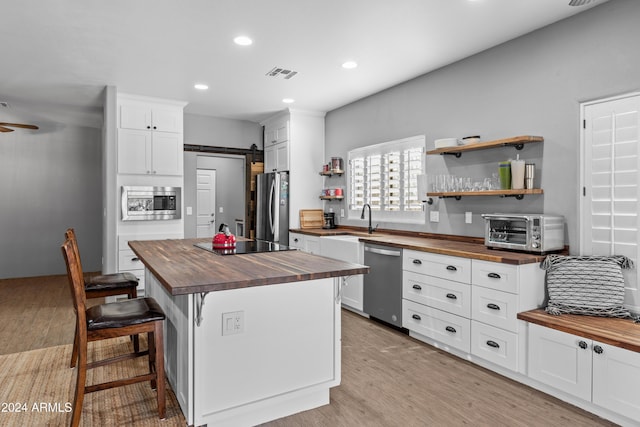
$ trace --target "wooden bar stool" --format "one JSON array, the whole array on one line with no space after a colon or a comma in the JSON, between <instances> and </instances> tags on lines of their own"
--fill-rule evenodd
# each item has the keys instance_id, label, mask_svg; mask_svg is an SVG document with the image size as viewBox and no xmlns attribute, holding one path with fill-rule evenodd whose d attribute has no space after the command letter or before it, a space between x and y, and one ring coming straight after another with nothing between
<instances>
[{"instance_id":1,"label":"wooden bar stool","mask_svg":"<svg viewBox=\"0 0 640 427\"><path fill-rule=\"evenodd\" d=\"M78 427L81 417L84 394L145 381L150 381L152 388L156 389L159 418L164 419L166 415L163 338L163 323L165 316L161 308L153 298L140 298L104 304L86 308L85 286L77 248L71 239L67 239L62 246L62 250L66 265L76 313L77 347L77 373L76 388L72 412L71 427ZM88 363L87 358L88 342L136 334L147 333L148 339L148 350L124 354L111 358ZM149 372L138 376L86 386L86 375L88 369L146 355L149 357Z\"/></svg>"},{"instance_id":2,"label":"wooden bar stool","mask_svg":"<svg viewBox=\"0 0 640 427\"><path fill-rule=\"evenodd\" d=\"M128 300L137 298L137 292L138 280L136 276L130 273L126 272L124 273L117 273L94 276L84 280L85 292L85 297L88 299L122 295L127 295ZM65 233L65 238L72 241L75 246L78 256L78 262L81 264L78 246L75 232L73 228L68 228ZM77 359L77 351L78 333L76 329L70 367L74 367ZM139 344L138 335L133 335L132 339L135 352L139 351Z\"/></svg>"}]
</instances>

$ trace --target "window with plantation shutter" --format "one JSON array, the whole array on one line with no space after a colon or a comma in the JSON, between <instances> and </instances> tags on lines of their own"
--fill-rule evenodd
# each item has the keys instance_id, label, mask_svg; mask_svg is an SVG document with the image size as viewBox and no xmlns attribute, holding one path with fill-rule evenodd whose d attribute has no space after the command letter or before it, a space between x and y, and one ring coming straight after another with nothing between
<instances>
[{"instance_id":1,"label":"window with plantation shutter","mask_svg":"<svg viewBox=\"0 0 640 427\"><path fill-rule=\"evenodd\" d=\"M640 293L638 285L640 264L640 216L640 95L583 105L584 125L582 155L583 160L582 173L583 192L581 206L581 224L580 253L587 255L624 255L634 261L636 268L626 272L626 292L625 301L631 310L640 310Z\"/></svg>"},{"instance_id":2,"label":"window with plantation shutter","mask_svg":"<svg viewBox=\"0 0 640 427\"><path fill-rule=\"evenodd\" d=\"M359 218L364 205L368 203L372 209L374 221L390 221L424 223L424 215L418 195L418 176L424 173L425 136L417 136L400 140L392 141L356 149L348 152L348 196L349 218L354 219Z\"/></svg>"}]
</instances>

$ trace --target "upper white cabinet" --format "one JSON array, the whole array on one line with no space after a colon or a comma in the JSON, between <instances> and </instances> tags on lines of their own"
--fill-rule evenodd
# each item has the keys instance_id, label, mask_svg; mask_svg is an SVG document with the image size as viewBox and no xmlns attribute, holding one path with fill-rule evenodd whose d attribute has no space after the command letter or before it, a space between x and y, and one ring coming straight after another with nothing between
<instances>
[{"instance_id":1,"label":"upper white cabinet","mask_svg":"<svg viewBox=\"0 0 640 427\"><path fill-rule=\"evenodd\" d=\"M290 228L294 229L299 227L299 210L305 209L323 208L322 201L317 198L318 190L323 184L323 177L317 173L318 159L324 159L324 140L325 136L324 119L324 113L319 113L292 109L288 109L260 123L264 126L264 172L283 171L288 171L290 176L289 207Z\"/></svg>"},{"instance_id":2,"label":"upper white cabinet","mask_svg":"<svg viewBox=\"0 0 640 427\"><path fill-rule=\"evenodd\" d=\"M119 98L118 105L118 142L117 146L118 174L172 175L183 175L183 103L169 103L165 104L158 101L152 102L124 96Z\"/></svg>"}]
</instances>

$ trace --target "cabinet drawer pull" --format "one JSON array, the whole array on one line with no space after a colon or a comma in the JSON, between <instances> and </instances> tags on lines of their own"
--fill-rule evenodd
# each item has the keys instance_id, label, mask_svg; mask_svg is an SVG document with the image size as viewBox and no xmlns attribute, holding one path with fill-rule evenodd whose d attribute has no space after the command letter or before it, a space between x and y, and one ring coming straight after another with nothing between
<instances>
[{"instance_id":1,"label":"cabinet drawer pull","mask_svg":"<svg viewBox=\"0 0 640 427\"><path fill-rule=\"evenodd\" d=\"M297 243L299 240L298 238L295 238L294 241L295 242Z\"/></svg>"},{"instance_id":2,"label":"cabinet drawer pull","mask_svg":"<svg viewBox=\"0 0 640 427\"><path fill-rule=\"evenodd\" d=\"M422 287L420 285L416 284L415 283L412 287L414 288L412 289L421 290L422 290Z\"/></svg>"},{"instance_id":3,"label":"cabinet drawer pull","mask_svg":"<svg viewBox=\"0 0 640 427\"><path fill-rule=\"evenodd\" d=\"M493 273L489 273L486 275L490 278L500 279L502 277L499 274L495 273L491 272Z\"/></svg>"},{"instance_id":4,"label":"cabinet drawer pull","mask_svg":"<svg viewBox=\"0 0 640 427\"><path fill-rule=\"evenodd\" d=\"M134 257L130 259L132 260L130 261L135 262L139 261L141 260L137 257Z\"/></svg>"},{"instance_id":5,"label":"cabinet drawer pull","mask_svg":"<svg viewBox=\"0 0 640 427\"><path fill-rule=\"evenodd\" d=\"M451 326L448 326L444 329L447 329L445 330L452 333L456 333L457 332L455 328Z\"/></svg>"},{"instance_id":6,"label":"cabinet drawer pull","mask_svg":"<svg viewBox=\"0 0 640 427\"><path fill-rule=\"evenodd\" d=\"M598 354L602 354L604 352L603 348L599 345L596 345L593 347L593 351Z\"/></svg>"},{"instance_id":7,"label":"cabinet drawer pull","mask_svg":"<svg viewBox=\"0 0 640 427\"><path fill-rule=\"evenodd\" d=\"M498 348L500 347L499 344L494 341L490 340L489 340L485 343L489 346L497 349Z\"/></svg>"},{"instance_id":8,"label":"cabinet drawer pull","mask_svg":"<svg viewBox=\"0 0 640 427\"><path fill-rule=\"evenodd\" d=\"M586 342L581 340L580 342L579 340L578 346L582 349L586 349L588 346Z\"/></svg>"},{"instance_id":9,"label":"cabinet drawer pull","mask_svg":"<svg viewBox=\"0 0 640 427\"><path fill-rule=\"evenodd\" d=\"M446 267L447 270L452 271L457 271L457 268L455 266L451 265L450 265Z\"/></svg>"},{"instance_id":10,"label":"cabinet drawer pull","mask_svg":"<svg viewBox=\"0 0 640 427\"><path fill-rule=\"evenodd\" d=\"M490 304L487 304L487 308L494 310L500 310L500 307L496 304L492 303L488 303Z\"/></svg>"},{"instance_id":11,"label":"cabinet drawer pull","mask_svg":"<svg viewBox=\"0 0 640 427\"><path fill-rule=\"evenodd\" d=\"M421 317L417 314L413 314L412 317L413 319L417 320L421 320Z\"/></svg>"},{"instance_id":12,"label":"cabinet drawer pull","mask_svg":"<svg viewBox=\"0 0 640 427\"><path fill-rule=\"evenodd\" d=\"M456 300L457 298L457 296L455 294L449 293L445 295L447 296L446 297L450 299Z\"/></svg>"},{"instance_id":13,"label":"cabinet drawer pull","mask_svg":"<svg viewBox=\"0 0 640 427\"><path fill-rule=\"evenodd\" d=\"M412 262L417 265L421 265L422 263L423 262L419 259L414 259Z\"/></svg>"}]
</instances>

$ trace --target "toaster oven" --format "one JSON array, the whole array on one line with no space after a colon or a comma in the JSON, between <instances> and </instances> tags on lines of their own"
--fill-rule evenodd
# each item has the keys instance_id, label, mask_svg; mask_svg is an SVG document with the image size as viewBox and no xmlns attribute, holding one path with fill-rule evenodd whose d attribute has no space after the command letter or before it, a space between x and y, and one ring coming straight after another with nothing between
<instances>
[{"instance_id":1,"label":"toaster oven","mask_svg":"<svg viewBox=\"0 0 640 427\"><path fill-rule=\"evenodd\" d=\"M536 253L545 253L564 249L564 220L562 216L539 214L510 214L498 213L496 214L483 214L482 216L485 220L485 246L492 248L497 248Z\"/></svg>"}]
</instances>

